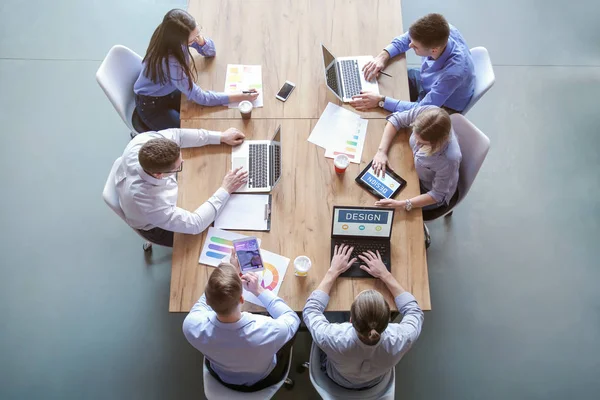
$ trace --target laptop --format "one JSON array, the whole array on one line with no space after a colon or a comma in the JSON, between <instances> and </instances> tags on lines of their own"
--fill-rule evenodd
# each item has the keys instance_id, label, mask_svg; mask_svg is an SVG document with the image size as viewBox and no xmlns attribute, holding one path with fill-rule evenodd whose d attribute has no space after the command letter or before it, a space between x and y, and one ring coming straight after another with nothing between
<instances>
[{"instance_id":1,"label":"laptop","mask_svg":"<svg viewBox=\"0 0 600 400\"><path fill-rule=\"evenodd\" d=\"M242 167L249 172L248 182L242 187L235 192L237 193L270 192L279 181L281 177L282 168L281 147L281 139L280 126L278 126L271 140L247 140L232 149L232 169Z\"/></svg>"},{"instance_id":2,"label":"laptop","mask_svg":"<svg viewBox=\"0 0 600 400\"><path fill-rule=\"evenodd\" d=\"M326 82L328 87L338 98L344 102L349 102L353 96L359 94L361 90L373 92L379 94L379 90L377 82L370 82L366 81L362 72L362 67L374 58L370 56L343 57L337 58L321 43L322 48Z\"/></svg>"},{"instance_id":3,"label":"laptop","mask_svg":"<svg viewBox=\"0 0 600 400\"><path fill-rule=\"evenodd\" d=\"M334 206L333 211L331 242L331 257L333 257L335 246L345 244L355 247L350 259L357 257L357 261L340 276L349 277L373 277L359 267L363 262L357 256L368 250L379 252L387 269L391 272L391 247L390 243L394 213L394 209L380 208Z\"/></svg>"}]
</instances>

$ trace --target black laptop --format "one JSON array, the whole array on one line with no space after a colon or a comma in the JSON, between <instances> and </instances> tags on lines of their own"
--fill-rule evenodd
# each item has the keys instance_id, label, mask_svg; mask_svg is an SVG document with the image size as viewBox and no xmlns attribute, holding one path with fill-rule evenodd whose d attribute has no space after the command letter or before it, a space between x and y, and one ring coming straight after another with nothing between
<instances>
[{"instance_id":1,"label":"black laptop","mask_svg":"<svg viewBox=\"0 0 600 400\"><path fill-rule=\"evenodd\" d=\"M331 254L333 258L335 246L345 244L355 247L350 258L351 259L368 250L375 252L378 250L387 269L391 272L391 246L390 242L394 215L394 209L380 208L334 206L333 211L331 242ZM359 259L346 271L340 275L346 277L372 277L366 272L359 268L363 261Z\"/></svg>"}]
</instances>

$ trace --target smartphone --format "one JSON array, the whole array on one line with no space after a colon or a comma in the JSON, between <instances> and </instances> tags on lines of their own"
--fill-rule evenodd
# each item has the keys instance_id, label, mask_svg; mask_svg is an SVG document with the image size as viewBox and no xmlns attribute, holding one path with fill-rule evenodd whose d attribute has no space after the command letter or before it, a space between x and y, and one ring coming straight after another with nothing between
<instances>
[{"instance_id":1,"label":"smartphone","mask_svg":"<svg viewBox=\"0 0 600 400\"><path fill-rule=\"evenodd\" d=\"M259 244L256 237L249 237L247 238L239 239L232 242L239 262L240 268L242 274L249 272L256 272L264 270L263 262L260 253Z\"/></svg>"},{"instance_id":2,"label":"smartphone","mask_svg":"<svg viewBox=\"0 0 600 400\"><path fill-rule=\"evenodd\" d=\"M295 88L295 84L289 81L286 81L285 83L277 94L276 98L284 102L286 101L294 89Z\"/></svg>"}]
</instances>

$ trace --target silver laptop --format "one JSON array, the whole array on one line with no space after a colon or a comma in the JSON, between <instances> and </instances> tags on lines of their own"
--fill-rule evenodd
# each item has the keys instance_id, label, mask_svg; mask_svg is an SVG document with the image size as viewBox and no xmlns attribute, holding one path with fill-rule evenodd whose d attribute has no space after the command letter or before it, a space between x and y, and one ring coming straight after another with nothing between
<instances>
[{"instance_id":1,"label":"silver laptop","mask_svg":"<svg viewBox=\"0 0 600 400\"><path fill-rule=\"evenodd\" d=\"M261 192L270 192L274 186L278 183L281 178L282 166L280 125L276 130L271 140L247 140L232 149L232 169L242 167L250 173L246 185L237 190L236 193Z\"/></svg>"},{"instance_id":2,"label":"silver laptop","mask_svg":"<svg viewBox=\"0 0 600 400\"><path fill-rule=\"evenodd\" d=\"M370 56L343 57L337 58L321 43L322 48L326 82L328 87L338 98L344 102L349 102L353 96L359 94L361 90L373 92L379 95L379 89L376 81L372 82L366 81L362 72L362 67L374 58Z\"/></svg>"}]
</instances>

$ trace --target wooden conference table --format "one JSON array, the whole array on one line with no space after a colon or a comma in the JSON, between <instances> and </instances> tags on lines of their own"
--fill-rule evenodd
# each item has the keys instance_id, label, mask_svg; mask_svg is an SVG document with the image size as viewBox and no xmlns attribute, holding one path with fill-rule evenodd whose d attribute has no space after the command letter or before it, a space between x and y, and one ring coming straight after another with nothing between
<instances>
[{"instance_id":1,"label":"wooden conference table","mask_svg":"<svg viewBox=\"0 0 600 400\"><path fill-rule=\"evenodd\" d=\"M386 113L379 110L361 114L369 123L361 164L351 164L343 176L335 175L332 160L325 158L323 149L306 140L328 102L342 105L326 87L320 45L321 41L337 56L376 54L402 31L400 2L396 0L364 1L336 0L190 0L189 11L203 28L203 32L215 41L218 55L213 59L196 58L199 85L205 89L223 91L227 64L261 64L263 69L264 108L254 108L251 121L242 120L238 110L224 107L203 107L183 99L181 109L182 127L223 131L232 126L246 133L247 139L268 139L281 124L283 166L282 179L273 191L272 224L270 232L239 232L262 238L261 247L291 260L278 295L294 310L301 311L309 295L318 285L329 267L332 206L372 206L376 199L356 184L353 180L375 154L385 125ZM421 212L397 210L392 231L392 272L401 285L413 293L424 310L431 309L427 266ZM179 189L178 205L189 210L197 208L219 187L225 174L231 167L231 146L220 145L182 150L186 168L178 175ZM213 268L197 263L206 236L205 232L199 235L176 234L174 242L169 312L188 312L201 295ZM362 290L375 288L385 295L391 307L395 309L393 299L382 281L366 278L339 278L332 290L328 311L348 311L355 296ZM394 168L409 183L401 194L401 198L419 195L419 186L407 134L399 133L390 151L390 160ZM400 57L385 69L395 78L379 78L380 93L401 99L409 99L405 57ZM293 259L299 255L311 257L313 266L306 278L294 276ZM275 94L286 79L296 83L297 87L286 103L275 100ZM243 308L249 311L263 311L262 307L246 303Z\"/></svg>"}]
</instances>

